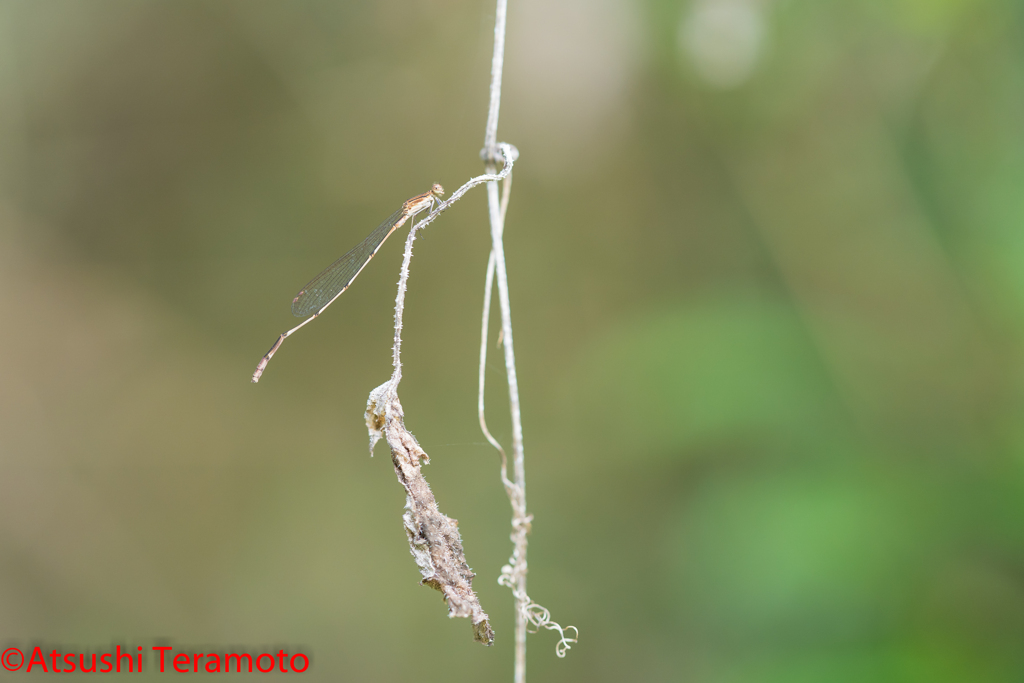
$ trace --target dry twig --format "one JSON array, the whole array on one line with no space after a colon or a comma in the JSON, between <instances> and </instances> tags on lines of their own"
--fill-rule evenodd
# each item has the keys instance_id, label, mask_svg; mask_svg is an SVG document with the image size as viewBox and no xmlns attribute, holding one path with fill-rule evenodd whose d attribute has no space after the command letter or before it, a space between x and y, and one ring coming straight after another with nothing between
<instances>
[{"instance_id":1,"label":"dry twig","mask_svg":"<svg viewBox=\"0 0 1024 683\"><path fill-rule=\"evenodd\" d=\"M500 149L506 165L499 174L488 174L471 179L427 216L412 227L407 238L395 306L395 330L393 350L393 373L390 379L370 393L365 415L370 437L371 455L376 442L384 437L389 445L397 477L407 492L406 509L403 518L411 552L423 577L421 582L441 592L448 604L449 616L470 618L473 626L475 640L488 645L493 643L493 631L470 583L475 575L466 562L456 521L440 512L433 494L421 470L422 464L429 463L429 457L405 426L403 409L396 392L401 379L401 331L412 250L417 232L427 226L471 188L491 180L501 180L510 174L515 157L515 149L508 145L501 145Z\"/></svg>"}]
</instances>

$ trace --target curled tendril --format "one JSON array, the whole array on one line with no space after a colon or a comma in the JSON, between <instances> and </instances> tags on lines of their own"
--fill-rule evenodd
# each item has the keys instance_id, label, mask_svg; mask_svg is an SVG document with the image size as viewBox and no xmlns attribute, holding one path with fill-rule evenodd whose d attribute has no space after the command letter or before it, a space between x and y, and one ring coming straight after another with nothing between
<instances>
[{"instance_id":1,"label":"curled tendril","mask_svg":"<svg viewBox=\"0 0 1024 683\"><path fill-rule=\"evenodd\" d=\"M578 642L578 637L579 633L577 628L571 625L561 629L556 623L552 622L553 626L549 628L557 628L561 637L556 647L556 655L560 658L564 658L571 647L570 643L574 644ZM565 635L565 631L572 630L574 635L571 639Z\"/></svg>"},{"instance_id":2,"label":"curled tendril","mask_svg":"<svg viewBox=\"0 0 1024 683\"><path fill-rule=\"evenodd\" d=\"M532 601L527 594L516 589L517 582L516 577L520 571L525 571L524 563L519 563L515 553L510 559L510 563L502 567L498 581L499 585L510 588L517 603L518 608L529 625L534 627L527 632L536 633L541 629L557 631L560 637L555 649L558 657L563 659L571 648L571 644L577 643L579 634L578 628L571 625L564 627L550 619L550 613L548 609ZM571 629L572 637L566 635Z\"/></svg>"}]
</instances>

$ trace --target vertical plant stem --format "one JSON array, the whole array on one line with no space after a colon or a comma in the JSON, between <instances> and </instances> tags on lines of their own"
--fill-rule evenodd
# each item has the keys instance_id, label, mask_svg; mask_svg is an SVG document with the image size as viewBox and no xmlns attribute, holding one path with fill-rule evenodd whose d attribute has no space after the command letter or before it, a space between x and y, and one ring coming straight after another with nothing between
<instances>
[{"instance_id":1,"label":"vertical plant stem","mask_svg":"<svg viewBox=\"0 0 1024 683\"><path fill-rule=\"evenodd\" d=\"M482 431L501 454L502 466L501 476L513 511L511 536L513 551L508 564L503 568L499 583L512 589L515 606L515 642L514 683L526 683L526 638L528 625L556 631L561 635L555 651L558 657L564 657L571 644L577 642L578 630L573 626L563 627L550 619L549 611L532 601L527 592L527 546L532 518L527 512L525 490L525 468L522 424L514 350L508 283L503 245L504 221L511 189L511 164L519 154L513 146L497 142L497 125L499 116L507 8L507 0L496 0L494 53L492 59L490 99L484 147L480 155L485 160L487 173L494 174L497 164L504 158L505 169L501 175L506 183L499 201L498 176L487 182L488 203L492 240L492 247L486 282L481 345L480 391L478 402L479 415ZM484 417L484 376L487 328L491 290L492 275L497 280L502 326L502 334L512 427L512 480L508 479L506 454L487 429Z\"/></svg>"},{"instance_id":2,"label":"vertical plant stem","mask_svg":"<svg viewBox=\"0 0 1024 683\"><path fill-rule=\"evenodd\" d=\"M485 132L484 150L485 158L489 163L497 163L500 159L497 149L497 129L499 116L505 39L507 8L507 0L497 0L495 20L495 36L491 70L490 100Z\"/></svg>"},{"instance_id":3,"label":"vertical plant stem","mask_svg":"<svg viewBox=\"0 0 1024 683\"><path fill-rule=\"evenodd\" d=\"M513 509L512 534L514 545L512 571L513 591L515 603L515 650L514 683L525 683L526 675L527 594L526 589L526 558L528 521L525 499L525 473L522 429L506 268L502 241L503 217L497 182L489 182L487 188L492 240L492 247L500 304L512 427L513 487L505 486ZM497 159L497 128L499 115L507 13L507 0L496 0L495 35L491 72L490 102L482 154L487 164L488 172L493 173Z\"/></svg>"},{"instance_id":4,"label":"vertical plant stem","mask_svg":"<svg viewBox=\"0 0 1024 683\"><path fill-rule=\"evenodd\" d=\"M515 363L512 326L507 277L502 237L502 224L497 183L493 182L487 186L492 232L492 250L495 262L495 271L501 315L504 352L512 427L512 488L507 488L513 510L513 537L514 545L512 575L514 582L513 592L515 600L515 683L525 683L527 616L525 608L528 603L526 580L527 531L530 525L526 510L524 449L517 376Z\"/></svg>"}]
</instances>

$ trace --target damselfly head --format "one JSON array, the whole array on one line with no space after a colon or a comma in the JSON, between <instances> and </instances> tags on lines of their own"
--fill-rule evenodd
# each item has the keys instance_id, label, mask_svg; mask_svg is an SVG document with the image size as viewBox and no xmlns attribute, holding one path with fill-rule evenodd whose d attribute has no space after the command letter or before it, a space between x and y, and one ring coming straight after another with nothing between
<instances>
[{"instance_id":1,"label":"damselfly head","mask_svg":"<svg viewBox=\"0 0 1024 683\"><path fill-rule=\"evenodd\" d=\"M437 197L443 196L445 192L443 188L440 184L434 183L431 189L431 193Z\"/></svg>"}]
</instances>

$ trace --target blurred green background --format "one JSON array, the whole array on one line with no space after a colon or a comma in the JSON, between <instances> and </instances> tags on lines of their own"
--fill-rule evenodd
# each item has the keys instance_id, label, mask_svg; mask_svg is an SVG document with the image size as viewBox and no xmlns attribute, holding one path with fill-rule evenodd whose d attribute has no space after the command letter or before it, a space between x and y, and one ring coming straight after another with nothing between
<instances>
[{"instance_id":1,"label":"blurred green background","mask_svg":"<svg viewBox=\"0 0 1024 683\"><path fill-rule=\"evenodd\" d=\"M550 632L529 637L531 681L870 682L1022 681L1024 670L1024 6L1013 0L511 0L500 138L521 149L506 231L532 513L530 593L560 622L579 625L582 640L562 661ZM402 239L390 241L348 294L283 347L258 386L248 380L262 352L291 324L290 299L309 278L361 239L405 199L440 181L450 191L479 171L495 7L490 0L0 0L0 599L0 640L91 646L169 637L177 644L292 644L313 653L312 681L511 680L512 596L495 581L509 553L509 512L493 455L475 424L478 329L488 242L484 190L475 190L424 233L412 264L401 393L409 427L433 459L425 471L444 512L458 520L477 589L498 633L493 649L474 644L466 621L448 620L439 594L421 586L400 522L404 498L383 445L369 458L363 414L367 393L390 376L391 317ZM496 349L488 369L491 426L508 443L504 374Z\"/></svg>"}]
</instances>

